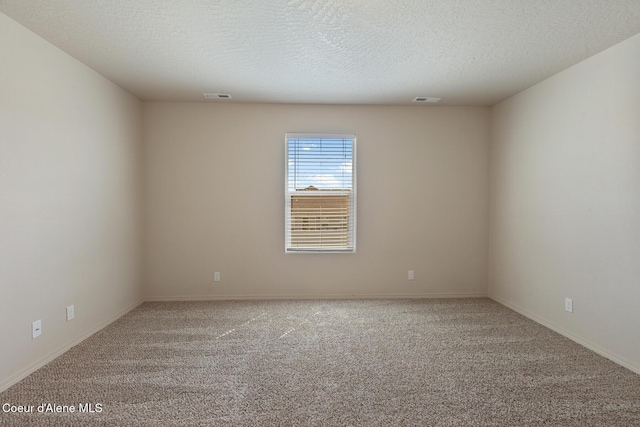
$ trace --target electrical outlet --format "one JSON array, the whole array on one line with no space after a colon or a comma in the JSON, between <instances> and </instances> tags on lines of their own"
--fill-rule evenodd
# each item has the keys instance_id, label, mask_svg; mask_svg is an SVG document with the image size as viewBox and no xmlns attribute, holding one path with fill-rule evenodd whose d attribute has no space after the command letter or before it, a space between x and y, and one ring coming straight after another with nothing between
<instances>
[{"instance_id":1,"label":"electrical outlet","mask_svg":"<svg viewBox=\"0 0 640 427\"><path fill-rule=\"evenodd\" d=\"M221 280L220 276L220 272L215 272L214 275L214 282L219 282Z\"/></svg>"},{"instance_id":2,"label":"electrical outlet","mask_svg":"<svg viewBox=\"0 0 640 427\"><path fill-rule=\"evenodd\" d=\"M42 332L42 323L41 319L32 322L32 338L34 339L40 336Z\"/></svg>"},{"instance_id":3,"label":"electrical outlet","mask_svg":"<svg viewBox=\"0 0 640 427\"><path fill-rule=\"evenodd\" d=\"M66 320L68 321L72 321L70 320L74 319L74 305L71 305L66 308Z\"/></svg>"},{"instance_id":4,"label":"electrical outlet","mask_svg":"<svg viewBox=\"0 0 640 427\"><path fill-rule=\"evenodd\" d=\"M573 311L573 303L572 299L568 298L565 298L565 311L572 313Z\"/></svg>"},{"instance_id":5,"label":"electrical outlet","mask_svg":"<svg viewBox=\"0 0 640 427\"><path fill-rule=\"evenodd\" d=\"M414 270L409 270L408 273L408 280L414 280Z\"/></svg>"}]
</instances>

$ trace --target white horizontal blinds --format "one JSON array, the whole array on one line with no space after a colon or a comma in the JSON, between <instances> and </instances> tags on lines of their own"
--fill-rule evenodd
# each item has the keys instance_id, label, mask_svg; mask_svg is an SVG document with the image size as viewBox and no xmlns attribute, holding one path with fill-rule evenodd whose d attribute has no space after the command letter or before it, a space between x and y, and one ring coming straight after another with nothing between
<instances>
[{"instance_id":1,"label":"white horizontal blinds","mask_svg":"<svg viewBox=\"0 0 640 427\"><path fill-rule=\"evenodd\" d=\"M355 135L324 135L288 134L286 146L287 160L286 189L286 252L313 252L336 251L353 252L355 248Z\"/></svg>"}]
</instances>

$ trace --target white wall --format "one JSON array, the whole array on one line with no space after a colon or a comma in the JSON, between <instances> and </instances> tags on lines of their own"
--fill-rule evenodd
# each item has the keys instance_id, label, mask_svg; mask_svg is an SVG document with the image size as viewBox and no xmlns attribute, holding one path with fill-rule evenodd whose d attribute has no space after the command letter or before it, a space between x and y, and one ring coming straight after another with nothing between
<instances>
[{"instance_id":1,"label":"white wall","mask_svg":"<svg viewBox=\"0 0 640 427\"><path fill-rule=\"evenodd\" d=\"M640 35L637 35L495 106L492 112L490 236L490 269L489 292L491 297L526 314L640 373L640 191ZM574 299L574 313L564 312L564 297Z\"/></svg>"},{"instance_id":2,"label":"white wall","mask_svg":"<svg viewBox=\"0 0 640 427\"><path fill-rule=\"evenodd\" d=\"M137 304L142 298L140 282L140 177L141 103L132 96L5 16L0 15L0 216L0 391L82 338ZM42 318L44 334L35 340L31 340L31 322ZM65 322L65 307L75 304L75 321Z\"/></svg>"},{"instance_id":3,"label":"white wall","mask_svg":"<svg viewBox=\"0 0 640 427\"><path fill-rule=\"evenodd\" d=\"M146 242L146 295L152 299L328 297L465 296L486 295L488 235L488 108L274 105L262 104L144 103ZM357 254L284 254L284 138L286 132L357 132L358 141L358 185ZM221 271L222 282L213 283L213 271ZM407 270L415 270L415 281L407 281Z\"/></svg>"}]
</instances>

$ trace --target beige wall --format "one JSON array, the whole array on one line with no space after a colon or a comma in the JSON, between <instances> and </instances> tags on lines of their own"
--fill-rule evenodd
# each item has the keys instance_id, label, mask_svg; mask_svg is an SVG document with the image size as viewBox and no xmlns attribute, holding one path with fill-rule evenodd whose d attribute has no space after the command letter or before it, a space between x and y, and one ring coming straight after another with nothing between
<instances>
[{"instance_id":1,"label":"beige wall","mask_svg":"<svg viewBox=\"0 0 640 427\"><path fill-rule=\"evenodd\" d=\"M200 298L241 298L409 296L486 296L488 200L488 108L273 105L263 104L145 103L143 108L145 149L146 296L151 299ZM357 171L358 177L357 254L284 254L284 140L286 132L357 132ZM415 281L407 281L407 270L415 270ZM221 282L213 283L214 271L221 272Z\"/></svg>"},{"instance_id":2,"label":"beige wall","mask_svg":"<svg viewBox=\"0 0 640 427\"><path fill-rule=\"evenodd\" d=\"M0 382L0 391L142 300L140 281L140 178L141 103L132 96L0 13L0 196ZM31 322L42 318L43 334L35 340L31 340ZM75 304L75 321L65 322L65 307Z\"/></svg>"},{"instance_id":3,"label":"beige wall","mask_svg":"<svg viewBox=\"0 0 640 427\"><path fill-rule=\"evenodd\" d=\"M520 311L639 372L640 361L640 158L640 36L639 34L529 89L494 107L492 114L490 240L489 296ZM564 311L564 297L574 299L574 314Z\"/></svg>"}]
</instances>

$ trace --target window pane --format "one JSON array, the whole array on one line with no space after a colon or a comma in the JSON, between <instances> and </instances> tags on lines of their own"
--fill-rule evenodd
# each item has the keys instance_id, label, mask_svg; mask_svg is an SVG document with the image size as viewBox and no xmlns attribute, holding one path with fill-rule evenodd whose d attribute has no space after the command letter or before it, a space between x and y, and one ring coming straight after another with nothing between
<instances>
[{"instance_id":1,"label":"window pane","mask_svg":"<svg viewBox=\"0 0 640 427\"><path fill-rule=\"evenodd\" d=\"M311 187L322 190L352 189L353 149L353 139L288 139L288 160L289 164L288 173L288 191L293 191L305 189Z\"/></svg>"}]
</instances>

